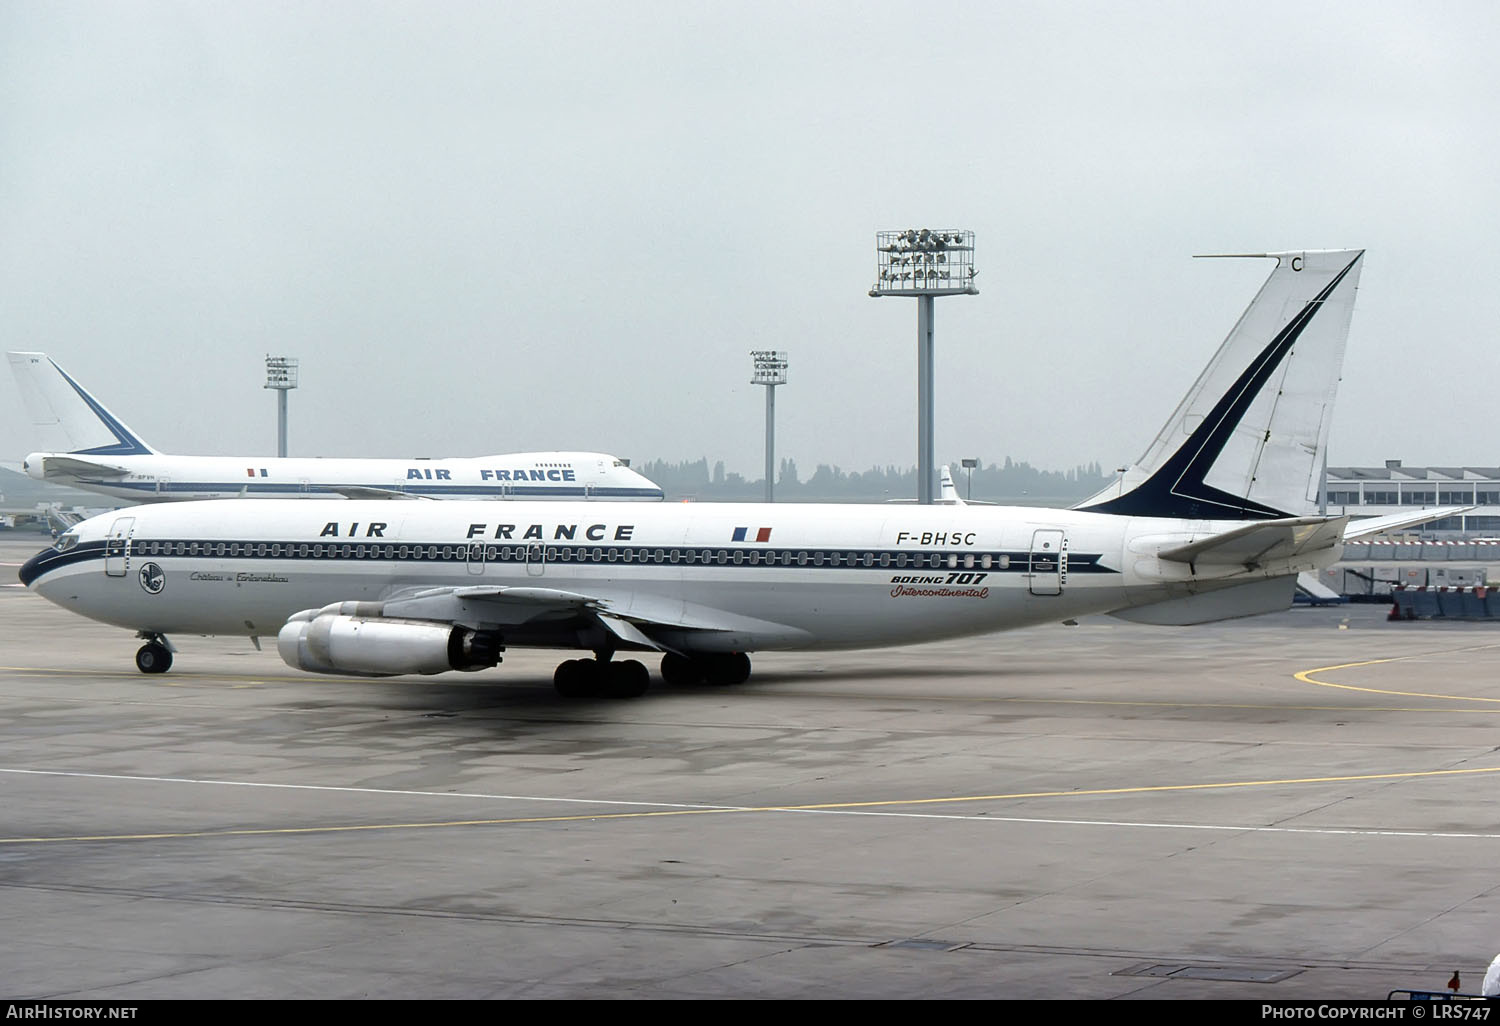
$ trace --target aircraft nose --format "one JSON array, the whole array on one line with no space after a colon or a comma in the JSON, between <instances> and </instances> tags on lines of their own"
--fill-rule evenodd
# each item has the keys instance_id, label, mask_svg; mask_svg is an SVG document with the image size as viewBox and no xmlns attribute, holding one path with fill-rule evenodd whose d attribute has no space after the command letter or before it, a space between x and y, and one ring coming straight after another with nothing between
<instances>
[{"instance_id":1,"label":"aircraft nose","mask_svg":"<svg viewBox=\"0 0 1500 1026\"><path fill-rule=\"evenodd\" d=\"M53 549L44 549L33 556L23 564L18 574L20 582L25 586L29 587L46 572L48 563L58 554Z\"/></svg>"},{"instance_id":2,"label":"aircraft nose","mask_svg":"<svg viewBox=\"0 0 1500 1026\"><path fill-rule=\"evenodd\" d=\"M653 481L642 474L633 470L629 471L633 476L639 488L646 490L656 498L663 499L665 494L663 489Z\"/></svg>"},{"instance_id":3,"label":"aircraft nose","mask_svg":"<svg viewBox=\"0 0 1500 1026\"><path fill-rule=\"evenodd\" d=\"M23 472L33 479L44 480L44 462L40 454L33 453L25 457L22 462Z\"/></svg>"}]
</instances>

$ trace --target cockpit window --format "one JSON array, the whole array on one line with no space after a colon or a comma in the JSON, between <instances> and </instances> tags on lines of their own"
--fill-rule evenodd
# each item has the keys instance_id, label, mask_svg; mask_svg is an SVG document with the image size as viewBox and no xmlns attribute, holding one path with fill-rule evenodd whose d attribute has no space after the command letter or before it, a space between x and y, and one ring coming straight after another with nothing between
<instances>
[{"instance_id":1,"label":"cockpit window","mask_svg":"<svg viewBox=\"0 0 1500 1026\"><path fill-rule=\"evenodd\" d=\"M67 531L60 536L54 545L55 550L59 552L64 552L68 551L77 545L79 541L79 537L75 531Z\"/></svg>"}]
</instances>

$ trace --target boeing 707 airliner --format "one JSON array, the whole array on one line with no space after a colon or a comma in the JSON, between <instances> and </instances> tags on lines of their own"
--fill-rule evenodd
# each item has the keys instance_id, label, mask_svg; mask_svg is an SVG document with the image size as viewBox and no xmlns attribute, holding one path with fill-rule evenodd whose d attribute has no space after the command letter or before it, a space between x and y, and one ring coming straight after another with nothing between
<instances>
[{"instance_id":1,"label":"boeing 707 airliner","mask_svg":"<svg viewBox=\"0 0 1500 1026\"><path fill-rule=\"evenodd\" d=\"M376 676L486 670L510 647L536 646L592 653L560 664L553 681L561 694L639 695L649 686L648 668L616 653L657 652L665 681L733 683L748 679L752 651L799 649L855 649L923 642L1102 614L1161 625L1198 623L1289 608L1299 573L1334 563L1346 538L1449 514L1443 508L1358 523L1316 511L1323 457L1364 251L1276 252L1270 277L1142 458L1106 491L1072 509L945 504L921 505L687 504L304 501L223 501L139 507L86 520L24 565L20 579L41 596L83 616L134 630L145 642L135 657L142 672L162 672L172 663L172 634L274 636L287 664L311 672Z\"/></svg>"}]
</instances>

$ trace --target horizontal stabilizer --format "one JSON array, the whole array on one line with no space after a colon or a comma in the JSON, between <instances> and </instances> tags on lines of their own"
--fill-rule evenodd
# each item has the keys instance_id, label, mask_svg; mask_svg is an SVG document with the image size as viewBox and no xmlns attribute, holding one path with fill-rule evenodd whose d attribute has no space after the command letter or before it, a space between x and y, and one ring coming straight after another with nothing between
<instances>
[{"instance_id":1,"label":"horizontal stabilizer","mask_svg":"<svg viewBox=\"0 0 1500 1026\"><path fill-rule=\"evenodd\" d=\"M117 478L125 476L128 472L126 469L108 464L66 456L47 455L43 459L43 476L48 479L57 478Z\"/></svg>"},{"instance_id":2,"label":"horizontal stabilizer","mask_svg":"<svg viewBox=\"0 0 1500 1026\"><path fill-rule=\"evenodd\" d=\"M1356 520L1349 523L1344 532L1344 541L1367 537L1390 531L1416 526L1452 516L1460 515L1475 508L1475 506L1459 506L1437 507Z\"/></svg>"},{"instance_id":3,"label":"horizontal stabilizer","mask_svg":"<svg viewBox=\"0 0 1500 1026\"><path fill-rule=\"evenodd\" d=\"M1337 592L1323 584L1316 573L1303 571L1297 575L1297 589L1317 603L1343 602L1343 597Z\"/></svg>"},{"instance_id":4,"label":"horizontal stabilizer","mask_svg":"<svg viewBox=\"0 0 1500 1026\"><path fill-rule=\"evenodd\" d=\"M1158 558L1195 566L1242 566L1252 569L1274 561L1284 560L1333 547L1342 541L1348 517L1331 517L1286 518L1250 524L1157 552Z\"/></svg>"}]
</instances>

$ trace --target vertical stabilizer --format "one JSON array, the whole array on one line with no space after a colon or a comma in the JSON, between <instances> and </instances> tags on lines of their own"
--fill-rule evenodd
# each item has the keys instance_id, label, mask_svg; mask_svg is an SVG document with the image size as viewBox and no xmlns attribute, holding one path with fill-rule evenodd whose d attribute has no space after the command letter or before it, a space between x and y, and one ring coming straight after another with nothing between
<instances>
[{"instance_id":1,"label":"vertical stabilizer","mask_svg":"<svg viewBox=\"0 0 1500 1026\"><path fill-rule=\"evenodd\" d=\"M959 495L955 485L949 464L941 464L940 469L939 496L935 503L946 505L965 505L964 500Z\"/></svg>"},{"instance_id":2,"label":"vertical stabilizer","mask_svg":"<svg viewBox=\"0 0 1500 1026\"><path fill-rule=\"evenodd\" d=\"M40 446L47 451L99 455L145 455L155 452L141 438L80 386L44 353L10 352L8 358L28 415L37 433Z\"/></svg>"},{"instance_id":3,"label":"vertical stabilizer","mask_svg":"<svg viewBox=\"0 0 1500 1026\"><path fill-rule=\"evenodd\" d=\"M1141 459L1125 471L1122 479L1075 508L1124 515L1202 519L1259 519L1316 514L1331 419L1364 250L1326 250L1242 255L1275 258L1276 267L1187 395Z\"/></svg>"}]
</instances>

